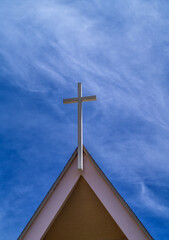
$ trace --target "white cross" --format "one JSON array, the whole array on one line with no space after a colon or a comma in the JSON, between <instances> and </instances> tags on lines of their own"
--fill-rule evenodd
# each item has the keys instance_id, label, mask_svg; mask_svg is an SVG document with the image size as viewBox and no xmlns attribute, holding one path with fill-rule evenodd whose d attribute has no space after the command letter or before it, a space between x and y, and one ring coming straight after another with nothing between
<instances>
[{"instance_id":1,"label":"white cross","mask_svg":"<svg viewBox=\"0 0 169 240\"><path fill-rule=\"evenodd\" d=\"M78 83L78 97L76 98L63 99L63 103L65 104L74 103L78 103L78 168L79 170L83 170L83 133L82 110L82 102L93 101L97 100L96 99L96 95L92 96L90 96L82 97L82 84L80 83Z\"/></svg>"}]
</instances>

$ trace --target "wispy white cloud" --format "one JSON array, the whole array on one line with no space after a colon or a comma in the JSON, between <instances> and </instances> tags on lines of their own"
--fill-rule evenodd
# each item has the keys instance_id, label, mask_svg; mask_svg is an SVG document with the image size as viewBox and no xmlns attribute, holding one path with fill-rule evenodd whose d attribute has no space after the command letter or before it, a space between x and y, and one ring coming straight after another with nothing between
<instances>
[{"instance_id":1,"label":"wispy white cloud","mask_svg":"<svg viewBox=\"0 0 169 240\"><path fill-rule=\"evenodd\" d=\"M169 207L164 205L161 203L159 202L161 201L160 198L157 198L157 194L156 196L144 183L141 183L140 202L139 200L140 204L144 204L145 207L151 211L155 212L153 213L159 215L163 218L169 218Z\"/></svg>"}]
</instances>

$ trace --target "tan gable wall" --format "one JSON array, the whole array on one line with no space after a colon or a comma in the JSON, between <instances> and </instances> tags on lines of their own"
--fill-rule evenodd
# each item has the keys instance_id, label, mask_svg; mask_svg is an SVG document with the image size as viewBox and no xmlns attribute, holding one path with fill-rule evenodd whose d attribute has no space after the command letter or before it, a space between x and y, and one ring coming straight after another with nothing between
<instances>
[{"instance_id":1,"label":"tan gable wall","mask_svg":"<svg viewBox=\"0 0 169 240\"><path fill-rule=\"evenodd\" d=\"M67 201L65 205L55 220L45 236L42 240L128 240L112 218L107 211L83 177L81 177L76 187Z\"/></svg>"}]
</instances>

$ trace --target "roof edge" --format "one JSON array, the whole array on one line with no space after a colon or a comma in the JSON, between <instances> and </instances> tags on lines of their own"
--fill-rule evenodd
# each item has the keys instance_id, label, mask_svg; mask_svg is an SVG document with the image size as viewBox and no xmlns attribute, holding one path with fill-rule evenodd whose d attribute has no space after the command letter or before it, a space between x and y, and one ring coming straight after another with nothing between
<instances>
[{"instance_id":1,"label":"roof edge","mask_svg":"<svg viewBox=\"0 0 169 240\"><path fill-rule=\"evenodd\" d=\"M17 239L17 240L21 240L25 235L31 226L41 210L47 201L50 197L57 186L59 182L62 178L66 172L74 158L76 157L77 153L77 148L76 148L72 155L63 169L59 175L50 189L47 193L44 198L41 202L31 218Z\"/></svg>"},{"instance_id":2,"label":"roof edge","mask_svg":"<svg viewBox=\"0 0 169 240\"><path fill-rule=\"evenodd\" d=\"M106 176L99 166L98 165L91 155L85 147L84 145L83 148L83 149L85 153L91 161L95 166L99 172L111 188L117 197L123 205L129 212L131 216L135 219L137 223L146 235L146 236L152 240L154 240L148 231L136 215L130 207L123 198L118 192L114 186Z\"/></svg>"}]
</instances>

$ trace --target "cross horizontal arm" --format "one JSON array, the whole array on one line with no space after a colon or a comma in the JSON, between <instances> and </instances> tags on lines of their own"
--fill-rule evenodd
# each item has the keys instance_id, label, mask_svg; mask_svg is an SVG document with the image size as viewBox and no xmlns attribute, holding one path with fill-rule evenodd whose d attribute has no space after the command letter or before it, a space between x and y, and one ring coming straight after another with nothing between
<instances>
[{"instance_id":1,"label":"cross horizontal arm","mask_svg":"<svg viewBox=\"0 0 169 240\"><path fill-rule=\"evenodd\" d=\"M82 102L95 101L96 101L96 95L92 95L94 96L90 96L82 97Z\"/></svg>"},{"instance_id":2,"label":"cross horizontal arm","mask_svg":"<svg viewBox=\"0 0 169 240\"><path fill-rule=\"evenodd\" d=\"M63 99L63 103L66 104L73 103L77 103L78 102L78 98L71 98L67 99Z\"/></svg>"}]
</instances>

